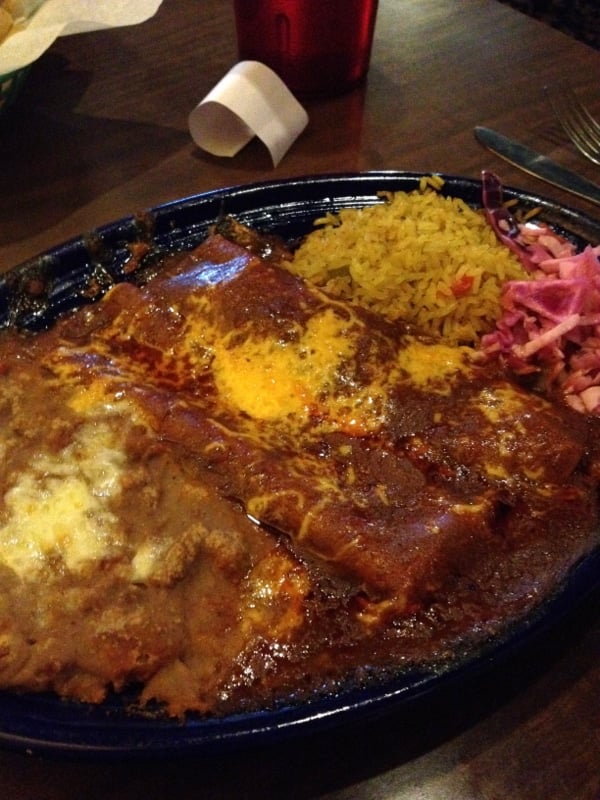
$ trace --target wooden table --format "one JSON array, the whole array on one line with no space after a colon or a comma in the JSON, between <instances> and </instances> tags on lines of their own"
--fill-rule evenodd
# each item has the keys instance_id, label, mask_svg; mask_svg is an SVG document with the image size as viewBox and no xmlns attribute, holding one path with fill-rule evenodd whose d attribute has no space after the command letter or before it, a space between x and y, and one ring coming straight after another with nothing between
<instances>
[{"instance_id":1,"label":"wooden table","mask_svg":"<svg viewBox=\"0 0 600 800\"><path fill-rule=\"evenodd\" d=\"M234 159L218 159L196 149L188 134L187 115L236 60L231 4L225 0L165 0L155 19L139 26L59 39L34 67L15 108L0 123L0 269L5 270L51 246L105 222L177 197L236 184L304 174L379 169L434 171L477 177L483 167L497 171L506 183L538 192L598 217L598 209L528 177L488 154L474 141L473 126L483 124L500 129L594 179L600 171L579 156L553 120L541 87L567 77L600 114L600 53L493 0L382 0L368 85L343 97L305 103L311 119L307 129L275 170L264 147L255 139ZM398 800L595 800L600 799L600 629L598 596L594 597L533 652L448 691L386 717L247 752L136 763L52 758L0 751L0 796L14 800L133 800L211 798L394 798Z\"/></svg>"}]
</instances>

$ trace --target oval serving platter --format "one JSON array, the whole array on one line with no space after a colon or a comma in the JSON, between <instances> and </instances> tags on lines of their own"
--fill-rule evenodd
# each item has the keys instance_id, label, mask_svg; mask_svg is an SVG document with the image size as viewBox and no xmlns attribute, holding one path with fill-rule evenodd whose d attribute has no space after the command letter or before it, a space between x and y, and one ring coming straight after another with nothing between
<instances>
[{"instance_id":1,"label":"oval serving platter","mask_svg":"<svg viewBox=\"0 0 600 800\"><path fill-rule=\"evenodd\" d=\"M190 716L184 722L130 712L128 695L111 697L98 706L61 700L52 694L0 693L0 744L29 751L86 756L121 756L213 752L275 741L390 712L433 693L463 683L512 658L555 630L561 621L575 612L600 585L600 547L578 564L567 580L534 616L521 620L505 636L461 657L445 671L403 673L372 686L352 689L303 703L215 719ZM314 219L327 212L382 202L380 191L410 191L420 186L421 173L383 171L352 174L313 176L234 187L185 198L109 224L59 246L0 277L0 327L13 326L34 330L48 326L62 313L94 299L116 281L139 279L127 271L133 243L147 242L158 255L192 248L204 238L210 226L226 213L255 228L294 240L311 230ZM515 199L523 209L540 208L540 217L579 244L600 242L600 222L572 209L562 207L545 198L508 187L504 189L505 200ZM441 193L462 198L471 205L481 206L481 182L442 174L445 182Z\"/></svg>"}]
</instances>

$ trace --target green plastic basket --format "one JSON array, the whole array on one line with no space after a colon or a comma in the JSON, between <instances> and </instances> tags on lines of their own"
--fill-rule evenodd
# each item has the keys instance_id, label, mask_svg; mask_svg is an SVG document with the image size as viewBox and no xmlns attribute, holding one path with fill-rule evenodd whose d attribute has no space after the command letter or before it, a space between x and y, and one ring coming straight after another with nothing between
<instances>
[{"instance_id":1,"label":"green plastic basket","mask_svg":"<svg viewBox=\"0 0 600 800\"><path fill-rule=\"evenodd\" d=\"M18 70L4 75L0 75L0 115L2 115L13 103L20 91L24 83L30 68L29 65Z\"/></svg>"}]
</instances>

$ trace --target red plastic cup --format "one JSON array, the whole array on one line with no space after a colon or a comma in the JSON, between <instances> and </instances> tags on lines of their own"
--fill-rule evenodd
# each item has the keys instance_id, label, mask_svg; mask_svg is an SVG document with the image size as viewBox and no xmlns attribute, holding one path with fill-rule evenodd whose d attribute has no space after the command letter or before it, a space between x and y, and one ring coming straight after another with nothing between
<instances>
[{"instance_id":1,"label":"red plastic cup","mask_svg":"<svg viewBox=\"0 0 600 800\"><path fill-rule=\"evenodd\" d=\"M378 4L378 0L234 0L239 59L260 61L274 70L295 94L307 96L332 95L348 91L361 83L368 71Z\"/></svg>"}]
</instances>

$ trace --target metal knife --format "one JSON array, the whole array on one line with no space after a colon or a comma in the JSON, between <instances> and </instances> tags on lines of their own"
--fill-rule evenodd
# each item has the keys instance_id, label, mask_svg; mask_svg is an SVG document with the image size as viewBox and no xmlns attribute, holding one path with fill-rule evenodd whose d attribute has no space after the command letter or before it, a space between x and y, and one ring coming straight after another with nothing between
<instances>
[{"instance_id":1,"label":"metal knife","mask_svg":"<svg viewBox=\"0 0 600 800\"><path fill-rule=\"evenodd\" d=\"M487 127L477 126L474 130L475 136L478 141L492 152L529 174L544 181L587 200L600 205L600 186L565 168L550 159L523 145Z\"/></svg>"}]
</instances>

